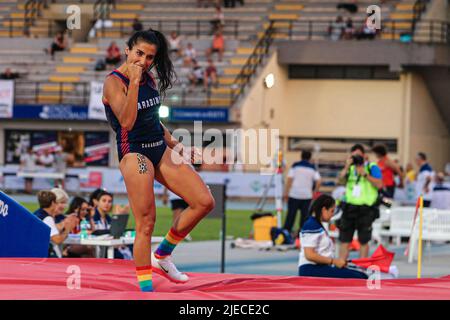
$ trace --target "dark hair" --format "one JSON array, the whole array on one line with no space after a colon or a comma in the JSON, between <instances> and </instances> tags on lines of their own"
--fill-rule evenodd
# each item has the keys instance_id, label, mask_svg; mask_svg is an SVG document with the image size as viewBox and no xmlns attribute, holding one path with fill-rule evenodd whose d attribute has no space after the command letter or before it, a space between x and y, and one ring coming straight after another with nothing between
<instances>
[{"instance_id":1,"label":"dark hair","mask_svg":"<svg viewBox=\"0 0 450 320\"><path fill-rule=\"evenodd\" d=\"M69 214L77 212L79 215L79 210L81 207L83 203L88 203L88 201L81 197L77 196L73 198L66 212L66 214Z\"/></svg>"},{"instance_id":2,"label":"dark hair","mask_svg":"<svg viewBox=\"0 0 450 320\"><path fill-rule=\"evenodd\" d=\"M324 194L322 194L313 202L310 208L310 215L314 217L321 223L321 217L322 209L324 208L328 209L332 208L335 204L335 200L332 196Z\"/></svg>"},{"instance_id":3,"label":"dark hair","mask_svg":"<svg viewBox=\"0 0 450 320\"><path fill-rule=\"evenodd\" d=\"M97 196L96 200L98 200L98 202L101 198L102 197L106 195L106 196L110 196L113 200L113 194L110 193L104 190L102 190Z\"/></svg>"},{"instance_id":4,"label":"dark hair","mask_svg":"<svg viewBox=\"0 0 450 320\"><path fill-rule=\"evenodd\" d=\"M372 151L376 154L382 156L386 156L387 154L387 148L382 144L378 144L374 146L373 145Z\"/></svg>"},{"instance_id":5,"label":"dark hair","mask_svg":"<svg viewBox=\"0 0 450 320\"><path fill-rule=\"evenodd\" d=\"M425 153L421 152L420 152L417 154L419 158L420 157L422 160L426 161L424 160L427 160L427 157Z\"/></svg>"},{"instance_id":6,"label":"dark hair","mask_svg":"<svg viewBox=\"0 0 450 320\"><path fill-rule=\"evenodd\" d=\"M98 188L92 192L89 197L89 201L88 203L92 206L94 206L93 199L97 200L98 195L105 190L101 189L103 188Z\"/></svg>"},{"instance_id":7,"label":"dark hair","mask_svg":"<svg viewBox=\"0 0 450 320\"><path fill-rule=\"evenodd\" d=\"M56 202L56 196L53 192L49 191L39 191L37 195L39 205L41 209L48 208L52 205L52 202Z\"/></svg>"},{"instance_id":8,"label":"dark hair","mask_svg":"<svg viewBox=\"0 0 450 320\"><path fill-rule=\"evenodd\" d=\"M364 147L360 144L356 144L351 147L351 152L353 152L357 150L360 150L364 155L365 151Z\"/></svg>"},{"instance_id":9,"label":"dark hair","mask_svg":"<svg viewBox=\"0 0 450 320\"><path fill-rule=\"evenodd\" d=\"M164 98L166 90L171 88L174 80L176 76L174 71L174 67L171 60L170 60L167 40L164 35L160 31L150 29L146 31L137 31L131 36L127 42L127 45L130 50L139 42L142 41L152 44L156 45L157 51L154 61L150 68L156 67L156 71L158 76L159 82L159 91Z\"/></svg>"},{"instance_id":10,"label":"dark hair","mask_svg":"<svg viewBox=\"0 0 450 320\"><path fill-rule=\"evenodd\" d=\"M305 150L303 150L301 154L301 159L303 160L307 160L307 161L311 159L312 155L311 151Z\"/></svg>"}]
</instances>

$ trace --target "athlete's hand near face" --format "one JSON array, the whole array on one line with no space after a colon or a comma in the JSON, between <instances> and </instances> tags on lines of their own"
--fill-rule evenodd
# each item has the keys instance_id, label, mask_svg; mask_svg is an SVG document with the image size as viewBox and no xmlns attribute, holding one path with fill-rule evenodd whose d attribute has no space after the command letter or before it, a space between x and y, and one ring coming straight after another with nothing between
<instances>
[{"instance_id":1,"label":"athlete's hand near face","mask_svg":"<svg viewBox=\"0 0 450 320\"><path fill-rule=\"evenodd\" d=\"M143 70L144 70L142 66L136 64L132 64L130 63L128 64L127 65L127 69L130 80L130 81L136 83L137 81L138 85L140 81L142 76Z\"/></svg>"}]
</instances>

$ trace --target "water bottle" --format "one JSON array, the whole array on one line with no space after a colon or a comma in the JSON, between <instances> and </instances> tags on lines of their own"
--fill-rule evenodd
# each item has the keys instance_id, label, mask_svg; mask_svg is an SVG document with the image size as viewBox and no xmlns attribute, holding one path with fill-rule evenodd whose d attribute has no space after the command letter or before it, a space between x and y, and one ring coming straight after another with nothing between
<instances>
[{"instance_id":1,"label":"water bottle","mask_svg":"<svg viewBox=\"0 0 450 320\"><path fill-rule=\"evenodd\" d=\"M88 236L87 230L88 230L89 223L84 219L80 222L80 238L82 239L86 239Z\"/></svg>"}]
</instances>

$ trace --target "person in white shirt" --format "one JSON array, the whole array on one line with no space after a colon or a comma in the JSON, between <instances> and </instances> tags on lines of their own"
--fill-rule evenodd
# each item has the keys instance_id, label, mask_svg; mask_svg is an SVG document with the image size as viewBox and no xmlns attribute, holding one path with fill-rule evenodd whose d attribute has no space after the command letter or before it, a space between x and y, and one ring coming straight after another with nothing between
<instances>
[{"instance_id":1,"label":"person in white shirt","mask_svg":"<svg viewBox=\"0 0 450 320\"><path fill-rule=\"evenodd\" d=\"M420 168L416 178L416 199L423 194L424 207L430 207L432 198L433 182L434 176L435 174L432 168L428 163L426 154L422 152L419 152L416 157L416 163Z\"/></svg>"},{"instance_id":2,"label":"person in white shirt","mask_svg":"<svg viewBox=\"0 0 450 320\"><path fill-rule=\"evenodd\" d=\"M55 161L55 159L53 155L50 151L49 149L45 149L43 153L39 156L38 160L40 164L46 167L52 167Z\"/></svg>"},{"instance_id":3,"label":"person in white shirt","mask_svg":"<svg viewBox=\"0 0 450 320\"><path fill-rule=\"evenodd\" d=\"M301 250L299 257L299 276L339 278L354 278L367 279L368 277L366 273L346 268L347 263L345 259L339 258L334 258L335 251L333 242L328 233L321 223L325 222L329 222L334 213L335 207L335 201L333 197L323 194L314 201L311 207L311 214L301 230L300 235Z\"/></svg>"},{"instance_id":4,"label":"person in white shirt","mask_svg":"<svg viewBox=\"0 0 450 320\"><path fill-rule=\"evenodd\" d=\"M444 173L440 172L436 175L435 180L435 185L432 192L432 196L431 207L437 209L446 210L450 210L450 187L446 186L444 182L445 182L445 177Z\"/></svg>"},{"instance_id":5,"label":"person in white shirt","mask_svg":"<svg viewBox=\"0 0 450 320\"><path fill-rule=\"evenodd\" d=\"M49 257L55 257L62 258L62 253L61 246L68 236L69 233L75 228L79 221L75 214L67 216L61 223L55 223L55 217L58 211L58 205L56 201L56 195L50 191L40 191L37 196L40 208L33 214L50 227L50 238Z\"/></svg>"},{"instance_id":6,"label":"person in white shirt","mask_svg":"<svg viewBox=\"0 0 450 320\"><path fill-rule=\"evenodd\" d=\"M293 164L288 173L285 190L283 198L288 203L288 213L283 228L290 232L291 232L296 216L298 209L301 213L300 218L300 226L299 230L302 228L307 218L309 209L314 193L318 191L321 183L321 179L320 175L314 166L310 161L312 155L310 151L303 151L301 155L302 160Z\"/></svg>"},{"instance_id":7,"label":"person in white shirt","mask_svg":"<svg viewBox=\"0 0 450 320\"><path fill-rule=\"evenodd\" d=\"M197 54L196 50L193 46L192 43L189 42L187 45L187 47L184 51L183 54L185 58L187 58L191 61L197 58Z\"/></svg>"},{"instance_id":8,"label":"person in white shirt","mask_svg":"<svg viewBox=\"0 0 450 320\"><path fill-rule=\"evenodd\" d=\"M27 149L27 153L21 155L20 158L20 165L19 170L25 172L35 172L36 170L36 166L37 158L33 151L32 147L28 147ZM28 179L28 177L24 179L25 181L25 193L30 194L32 193L32 188L33 178L29 177Z\"/></svg>"},{"instance_id":9,"label":"person in white shirt","mask_svg":"<svg viewBox=\"0 0 450 320\"><path fill-rule=\"evenodd\" d=\"M169 48L169 53L172 55L174 52L178 58L181 57L182 49L182 39L180 35L178 35L176 31L172 31L170 37L168 38Z\"/></svg>"}]
</instances>

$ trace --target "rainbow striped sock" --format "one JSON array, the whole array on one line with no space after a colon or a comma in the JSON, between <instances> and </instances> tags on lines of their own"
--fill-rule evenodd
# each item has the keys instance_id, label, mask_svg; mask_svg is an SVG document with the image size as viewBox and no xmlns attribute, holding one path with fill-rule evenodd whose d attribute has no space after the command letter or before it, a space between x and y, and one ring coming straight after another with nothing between
<instances>
[{"instance_id":1,"label":"rainbow striped sock","mask_svg":"<svg viewBox=\"0 0 450 320\"><path fill-rule=\"evenodd\" d=\"M180 242L186 237L187 233L183 234L179 233L172 228L171 228L167 234L164 239L160 244L154 254L156 258L161 259L170 255L178 243Z\"/></svg>"},{"instance_id":2,"label":"rainbow striped sock","mask_svg":"<svg viewBox=\"0 0 450 320\"><path fill-rule=\"evenodd\" d=\"M141 291L146 292L151 292L153 291L152 282L152 266L150 265L151 266L146 266L136 267L136 273L139 284Z\"/></svg>"}]
</instances>

